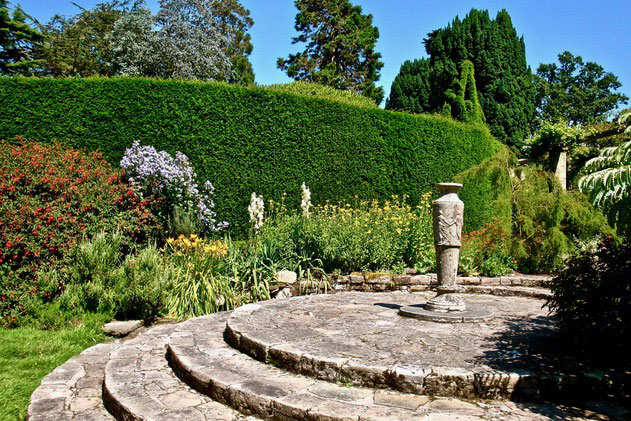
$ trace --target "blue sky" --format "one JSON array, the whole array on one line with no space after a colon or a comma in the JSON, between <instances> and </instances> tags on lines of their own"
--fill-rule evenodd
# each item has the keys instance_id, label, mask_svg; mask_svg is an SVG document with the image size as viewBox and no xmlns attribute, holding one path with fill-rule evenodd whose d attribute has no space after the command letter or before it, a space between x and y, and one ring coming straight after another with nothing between
<instances>
[{"instance_id":1,"label":"blue sky","mask_svg":"<svg viewBox=\"0 0 631 421\"><path fill-rule=\"evenodd\" d=\"M631 98L631 30L628 22L631 17L631 1L545 0L480 1L448 0L351 0L355 4L361 5L365 13L371 13L381 34L376 48L383 56L384 65L378 84L384 86L387 97L392 82L404 60L425 56L422 40L428 32L446 25L456 16L464 17L471 8L488 9L493 17L502 7L507 9L519 34L524 36L528 61L534 71L540 63L550 63L556 61L557 54L565 50L581 56L588 61L595 61L618 76L623 85L621 91ZM254 49L250 58L259 84L283 83L289 80L284 73L276 68L276 59L298 51L299 47L291 44L291 37L295 35L293 27L296 10L293 0L242 0L242 4L250 10L255 23L251 31ZM54 13L73 14L79 10L68 0L19 0L25 11L41 21L47 21ZM74 0L78 4L90 8L100 0ZM157 0L148 0L147 4L152 10L157 10Z\"/></svg>"}]
</instances>

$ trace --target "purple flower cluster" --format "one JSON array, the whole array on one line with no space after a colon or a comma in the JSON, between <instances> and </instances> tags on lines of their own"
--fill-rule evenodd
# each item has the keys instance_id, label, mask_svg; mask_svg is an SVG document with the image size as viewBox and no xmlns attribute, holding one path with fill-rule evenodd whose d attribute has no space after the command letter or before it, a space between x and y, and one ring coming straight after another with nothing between
<instances>
[{"instance_id":1,"label":"purple flower cluster","mask_svg":"<svg viewBox=\"0 0 631 421\"><path fill-rule=\"evenodd\" d=\"M152 146L141 146L138 141L134 141L131 147L127 149L120 163L121 167L125 169L131 183L137 186L146 193L157 195L163 198L172 207L179 206L188 210L194 209L206 229L213 231L218 231L227 227L227 222L217 222L215 218L214 205L212 198L214 187L208 180L199 187L197 181L197 176L187 156L179 151L175 153L175 158L165 151L158 151Z\"/></svg>"}]
</instances>

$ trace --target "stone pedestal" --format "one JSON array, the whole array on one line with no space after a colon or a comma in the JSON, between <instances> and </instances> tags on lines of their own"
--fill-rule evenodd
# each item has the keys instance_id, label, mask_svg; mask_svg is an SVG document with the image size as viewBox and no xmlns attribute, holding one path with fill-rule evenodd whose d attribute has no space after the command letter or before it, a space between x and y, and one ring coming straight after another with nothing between
<instances>
[{"instance_id":1,"label":"stone pedestal","mask_svg":"<svg viewBox=\"0 0 631 421\"><path fill-rule=\"evenodd\" d=\"M427 309L431 311L447 312L452 311L462 311L466 309L465 303L454 295L446 295L458 292L456 283L463 222L464 204L456 194L463 185L455 183L440 183L436 185L441 195L432 205L433 211L433 228L436 253L438 282L437 289L438 296L427 302Z\"/></svg>"},{"instance_id":2,"label":"stone pedestal","mask_svg":"<svg viewBox=\"0 0 631 421\"><path fill-rule=\"evenodd\" d=\"M456 294L458 287L456 283L464 212L464 203L458 198L457 192L463 185L456 183L440 183L436 185L442 195L432 204L433 212L433 226L437 265L437 296L429 300L422 306L407 306L400 309L399 314L408 317L412 317L435 322L466 322L487 320L492 317L492 313L480 308L468 309L464 301Z\"/></svg>"}]
</instances>

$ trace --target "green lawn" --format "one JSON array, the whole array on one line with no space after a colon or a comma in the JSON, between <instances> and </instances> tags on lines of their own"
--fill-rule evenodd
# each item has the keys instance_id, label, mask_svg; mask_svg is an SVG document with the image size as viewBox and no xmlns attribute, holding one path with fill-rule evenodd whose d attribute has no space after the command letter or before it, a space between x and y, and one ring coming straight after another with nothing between
<instances>
[{"instance_id":1,"label":"green lawn","mask_svg":"<svg viewBox=\"0 0 631 421\"><path fill-rule=\"evenodd\" d=\"M25 327L13 329L0 329L0 421L24 421L30 396L44 377L56 367L87 348L106 339L99 329L103 321L96 319L88 320L71 327L57 330L42 330L31 327Z\"/></svg>"}]
</instances>

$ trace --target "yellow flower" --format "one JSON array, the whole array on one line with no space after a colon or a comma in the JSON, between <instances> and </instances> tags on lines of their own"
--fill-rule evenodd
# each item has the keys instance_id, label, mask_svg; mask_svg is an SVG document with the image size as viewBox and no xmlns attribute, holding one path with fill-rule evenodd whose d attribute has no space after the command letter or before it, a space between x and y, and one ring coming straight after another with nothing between
<instances>
[{"instance_id":1,"label":"yellow flower","mask_svg":"<svg viewBox=\"0 0 631 421\"><path fill-rule=\"evenodd\" d=\"M173 244L176 240L172 238L168 238L167 241L168 244Z\"/></svg>"},{"instance_id":2,"label":"yellow flower","mask_svg":"<svg viewBox=\"0 0 631 421\"><path fill-rule=\"evenodd\" d=\"M194 240L198 238L198 235L196 234L190 234L190 239Z\"/></svg>"}]
</instances>

